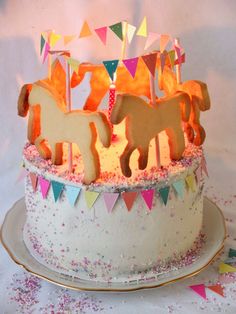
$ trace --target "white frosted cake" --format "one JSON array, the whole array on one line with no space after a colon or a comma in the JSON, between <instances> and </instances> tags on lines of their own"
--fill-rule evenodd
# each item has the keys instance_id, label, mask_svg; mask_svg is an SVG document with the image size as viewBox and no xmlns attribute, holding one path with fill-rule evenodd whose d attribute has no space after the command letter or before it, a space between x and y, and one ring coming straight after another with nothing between
<instances>
[{"instance_id":1,"label":"white frosted cake","mask_svg":"<svg viewBox=\"0 0 236 314\"><path fill-rule=\"evenodd\" d=\"M41 263L58 272L78 278L110 282L131 280L141 278L147 273L157 276L171 269L175 269L191 263L196 259L204 239L202 232L205 159L203 155L202 144L205 138L205 132L199 121L200 112L209 109L210 102L206 84L199 81L189 81L178 84L169 53L155 51L150 54L140 57L136 72L128 73L127 60L125 66L111 61L106 61L103 65L81 64L71 79L71 86L76 87L83 79L87 71L91 72L90 84L91 92L82 110L74 110L66 105L65 73L59 62L55 64L50 77L22 87L18 102L18 112L20 116L26 116L29 110L28 133L28 142L24 148L23 157L24 167L28 172L25 185L25 198L27 218L24 228L24 241L31 254ZM149 69L152 62L158 73L159 88L163 90L165 97L157 98L154 92L154 73ZM99 111L98 107L106 92L109 92L109 110ZM165 66L162 57L165 53Z\"/></svg>"}]
</instances>

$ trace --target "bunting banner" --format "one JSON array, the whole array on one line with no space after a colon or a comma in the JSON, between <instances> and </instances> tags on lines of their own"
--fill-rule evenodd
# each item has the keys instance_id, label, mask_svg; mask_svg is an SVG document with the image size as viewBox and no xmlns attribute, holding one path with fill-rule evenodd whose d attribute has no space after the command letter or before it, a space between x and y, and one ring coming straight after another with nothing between
<instances>
[{"instance_id":1,"label":"bunting banner","mask_svg":"<svg viewBox=\"0 0 236 314\"><path fill-rule=\"evenodd\" d=\"M178 64L181 65L181 52L180 47L179 47L175 45L174 44L174 48L176 52L178 61Z\"/></svg>"},{"instance_id":2,"label":"bunting banner","mask_svg":"<svg viewBox=\"0 0 236 314\"><path fill-rule=\"evenodd\" d=\"M184 63L185 63L185 54L182 54L180 57L180 59L175 60L174 65L178 65L179 64L180 65Z\"/></svg>"},{"instance_id":3,"label":"bunting banner","mask_svg":"<svg viewBox=\"0 0 236 314\"><path fill-rule=\"evenodd\" d=\"M164 204L167 205L168 199L170 188L169 186L165 186L167 187L162 187L164 188L159 189L159 193Z\"/></svg>"},{"instance_id":4,"label":"bunting banner","mask_svg":"<svg viewBox=\"0 0 236 314\"><path fill-rule=\"evenodd\" d=\"M165 49L170 40L170 35L163 34L161 35L160 36L160 52L162 53Z\"/></svg>"},{"instance_id":5,"label":"bunting banner","mask_svg":"<svg viewBox=\"0 0 236 314\"><path fill-rule=\"evenodd\" d=\"M70 43L71 42L76 39L77 36L75 35L65 35L63 38L64 45L66 45Z\"/></svg>"},{"instance_id":6,"label":"bunting banner","mask_svg":"<svg viewBox=\"0 0 236 314\"><path fill-rule=\"evenodd\" d=\"M38 178L36 174L31 172L30 171L29 175L32 187L34 192L36 192L37 188Z\"/></svg>"},{"instance_id":7,"label":"bunting banner","mask_svg":"<svg viewBox=\"0 0 236 314\"><path fill-rule=\"evenodd\" d=\"M113 209L118 198L121 197L125 204L128 211L131 211L134 203L136 199L139 194L141 195L147 207L151 212L156 189L149 189L151 190L131 191L126 191L119 193L109 192L105 192L85 191L84 196L87 206L90 209L95 203L97 199L100 194L103 196L104 202L107 209L108 213L111 213ZM72 207L75 206L81 191L81 187L74 186L65 184L54 180L48 180L32 172L28 172L23 166L20 177L21 175L22 181L28 174L33 191L36 192L39 185L40 191L44 200L47 196L51 185L52 189L52 192L55 203L59 200L64 191L68 201ZM177 197L183 199L184 193L186 186L193 192L197 191L196 190L196 185L197 181L200 184L195 178L195 172L191 173L184 179L180 179L174 182L170 185L165 186L157 190L159 194L160 202L166 205L168 204L169 196L172 187ZM235 260L231 262L233 263L236 261L236 250L230 249L229 254L229 260L235 257ZM226 273L229 269L226 260L222 267L223 271L226 266ZM232 267L232 272L236 272L236 268Z\"/></svg>"},{"instance_id":8,"label":"bunting banner","mask_svg":"<svg viewBox=\"0 0 236 314\"><path fill-rule=\"evenodd\" d=\"M131 43L132 40L134 36L136 29L136 27L130 24L128 24L127 27L127 38L129 43Z\"/></svg>"},{"instance_id":9,"label":"bunting banner","mask_svg":"<svg viewBox=\"0 0 236 314\"><path fill-rule=\"evenodd\" d=\"M50 181L49 181L44 178L40 176L39 179L39 183L41 191L41 193L44 200L47 196L50 186Z\"/></svg>"},{"instance_id":10,"label":"bunting banner","mask_svg":"<svg viewBox=\"0 0 236 314\"><path fill-rule=\"evenodd\" d=\"M79 61L75 59L70 57L66 57L67 62L71 67L72 70L78 74L79 67L80 63Z\"/></svg>"},{"instance_id":11,"label":"bunting banner","mask_svg":"<svg viewBox=\"0 0 236 314\"><path fill-rule=\"evenodd\" d=\"M104 45L106 45L107 35L107 27L105 27L107 26L95 29L95 31L98 36Z\"/></svg>"},{"instance_id":12,"label":"bunting banner","mask_svg":"<svg viewBox=\"0 0 236 314\"><path fill-rule=\"evenodd\" d=\"M59 198L64 188L64 184L56 181L51 181L52 191L53 189L53 194L55 202L57 202L57 201Z\"/></svg>"},{"instance_id":13,"label":"bunting banner","mask_svg":"<svg viewBox=\"0 0 236 314\"><path fill-rule=\"evenodd\" d=\"M114 24L108 27L117 35L118 38L119 36L120 40L123 40L123 33L122 26L122 22L121 22Z\"/></svg>"},{"instance_id":14,"label":"bunting banner","mask_svg":"<svg viewBox=\"0 0 236 314\"><path fill-rule=\"evenodd\" d=\"M147 24L146 15L143 19L143 20L136 34L136 35L144 37L147 37Z\"/></svg>"},{"instance_id":15,"label":"bunting banner","mask_svg":"<svg viewBox=\"0 0 236 314\"><path fill-rule=\"evenodd\" d=\"M195 178L194 174L190 174L192 175L189 175L185 178L187 185L192 192L195 192L196 190L196 185Z\"/></svg>"},{"instance_id":16,"label":"bunting banner","mask_svg":"<svg viewBox=\"0 0 236 314\"><path fill-rule=\"evenodd\" d=\"M60 34L56 34L52 32L50 35L50 48L53 48L56 44L62 37Z\"/></svg>"},{"instance_id":17,"label":"bunting banner","mask_svg":"<svg viewBox=\"0 0 236 314\"><path fill-rule=\"evenodd\" d=\"M85 198L87 206L89 209L92 208L93 205L98 197L100 193L92 191L85 191Z\"/></svg>"},{"instance_id":18,"label":"bunting banner","mask_svg":"<svg viewBox=\"0 0 236 314\"><path fill-rule=\"evenodd\" d=\"M229 273L235 273L236 271L236 267L234 267L230 265L226 264L222 262L221 264L220 262L219 268L219 272L220 274Z\"/></svg>"},{"instance_id":19,"label":"bunting banner","mask_svg":"<svg viewBox=\"0 0 236 314\"><path fill-rule=\"evenodd\" d=\"M150 211L151 211L153 202L154 195L155 191L154 189L149 189L151 190L145 190L141 191L141 194L145 202L145 203Z\"/></svg>"},{"instance_id":20,"label":"bunting banner","mask_svg":"<svg viewBox=\"0 0 236 314\"><path fill-rule=\"evenodd\" d=\"M47 58L50 48L49 44L46 42L45 45L44 53L43 60L43 64Z\"/></svg>"},{"instance_id":21,"label":"bunting banner","mask_svg":"<svg viewBox=\"0 0 236 314\"><path fill-rule=\"evenodd\" d=\"M200 284L196 285L192 285L188 287L191 289L200 296L204 299L206 299L206 294L205 285L203 284Z\"/></svg>"},{"instance_id":22,"label":"bunting banner","mask_svg":"<svg viewBox=\"0 0 236 314\"><path fill-rule=\"evenodd\" d=\"M92 33L86 20L83 24L83 25L80 32L79 37L80 38L88 37L92 35Z\"/></svg>"},{"instance_id":23,"label":"bunting banner","mask_svg":"<svg viewBox=\"0 0 236 314\"><path fill-rule=\"evenodd\" d=\"M161 68L161 72L163 72L164 68L167 55L164 51L163 53L160 53Z\"/></svg>"},{"instance_id":24,"label":"bunting banner","mask_svg":"<svg viewBox=\"0 0 236 314\"><path fill-rule=\"evenodd\" d=\"M146 50L151 46L159 39L160 39L160 34L156 33L154 33L150 32L148 35L145 45L144 50Z\"/></svg>"},{"instance_id":25,"label":"bunting banner","mask_svg":"<svg viewBox=\"0 0 236 314\"><path fill-rule=\"evenodd\" d=\"M128 211L131 211L133 205L136 198L137 198L138 192L135 192L129 191L127 192L122 192L121 195L124 201Z\"/></svg>"},{"instance_id":26,"label":"bunting banner","mask_svg":"<svg viewBox=\"0 0 236 314\"><path fill-rule=\"evenodd\" d=\"M153 53L152 53L142 56L142 58L148 69L154 78L155 76L156 64L157 56L157 52Z\"/></svg>"},{"instance_id":27,"label":"bunting banner","mask_svg":"<svg viewBox=\"0 0 236 314\"><path fill-rule=\"evenodd\" d=\"M77 200L81 190L81 188L69 185L66 185L65 190L66 195L69 202L72 207L75 206Z\"/></svg>"},{"instance_id":28,"label":"bunting banner","mask_svg":"<svg viewBox=\"0 0 236 314\"><path fill-rule=\"evenodd\" d=\"M119 196L119 193L112 193L104 192L103 195L104 200L108 213L111 213Z\"/></svg>"},{"instance_id":29,"label":"bunting banner","mask_svg":"<svg viewBox=\"0 0 236 314\"><path fill-rule=\"evenodd\" d=\"M111 79L112 82L114 78L114 72L115 74L118 64L119 60L113 60L109 61L103 61L103 63L109 76Z\"/></svg>"},{"instance_id":30,"label":"bunting banner","mask_svg":"<svg viewBox=\"0 0 236 314\"><path fill-rule=\"evenodd\" d=\"M45 39L41 33L40 44L40 55L42 55L42 52L46 41L45 40Z\"/></svg>"},{"instance_id":31,"label":"bunting banner","mask_svg":"<svg viewBox=\"0 0 236 314\"><path fill-rule=\"evenodd\" d=\"M177 181L172 183L172 185L178 196L179 196L182 200L184 195L184 191L185 185L184 180L179 180Z\"/></svg>"},{"instance_id":32,"label":"bunting banner","mask_svg":"<svg viewBox=\"0 0 236 314\"><path fill-rule=\"evenodd\" d=\"M173 68L175 64L175 52L176 51L172 50L168 52L169 60L170 58L171 67Z\"/></svg>"},{"instance_id":33,"label":"bunting banner","mask_svg":"<svg viewBox=\"0 0 236 314\"><path fill-rule=\"evenodd\" d=\"M231 248L229 250L228 257L236 257L236 250Z\"/></svg>"},{"instance_id":34,"label":"bunting banner","mask_svg":"<svg viewBox=\"0 0 236 314\"><path fill-rule=\"evenodd\" d=\"M126 68L133 78L135 77L137 66L139 58L138 57L134 57L136 58L132 58L123 60L122 61Z\"/></svg>"},{"instance_id":35,"label":"bunting banner","mask_svg":"<svg viewBox=\"0 0 236 314\"><path fill-rule=\"evenodd\" d=\"M223 298L224 296L224 289L222 285L220 284L215 284L217 285L213 285L207 286L207 288L222 296Z\"/></svg>"}]
</instances>

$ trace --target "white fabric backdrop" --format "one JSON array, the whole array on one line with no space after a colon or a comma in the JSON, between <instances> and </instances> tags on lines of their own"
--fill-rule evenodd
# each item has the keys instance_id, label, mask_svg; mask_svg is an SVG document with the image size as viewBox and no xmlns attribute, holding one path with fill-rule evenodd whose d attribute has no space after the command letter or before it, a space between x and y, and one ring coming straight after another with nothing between
<instances>
[{"instance_id":1,"label":"white fabric backdrop","mask_svg":"<svg viewBox=\"0 0 236 314\"><path fill-rule=\"evenodd\" d=\"M31 82L46 76L46 66L42 66L39 54L39 43L41 30L52 29L61 34L78 34L85 19L94 28L112 24L125 19L132 24L138 26L146 14L149 31L170 34L175 37L179 37L186 52L186 63L183 67L183 79L198 79L208 83L212 104L211 110L202 114L202 121L207 133L207 139L205 145L211 178L209 183L214 187L211 193L226 199L234 194L235 179L236 127L235 119L236 115L236 39L236 1L232 0L155 0L131 0L127 1L83 0L33 0L0 0L0 67L1 71L0 88L0 123L1 128L0 137L0 224L5 213L15 200L23 195L23 184L15 184L21 162L22 148L26 138L26 120L17 116L16 103L20 87L24 83ZM93 38L81 39L72 47L73 56L82 61L92 60L97 62L108 59L119 58L120 44L115 36L109 35L106 50L94 34ZM138 300L144 311L159 308L154 306L155 292L145 292L145 302L140 303L140 299L130 298L134 302L129 304L129 313L133 313L134 305ZM144 40L140 39L130 45L126 52L128 57L137 56L143 52ZM5 296L3 288L13 278L4 276L9 259L0 249L3 257L0 273L4 284L0 289L0 295ZM186 298L185 292L181 290L180 294L173 294L170 298ZM86 84L81 90L81 95L85 96L88 90ZM230 314L235 309L234 305L226 307ZM200 310L190 305L191 312ZM125 302L120 308L120 314L125 307ZM5 313L13 313L7 309ZM234 231L231 227L232 237Z\"/></svg>"}]
</instances>

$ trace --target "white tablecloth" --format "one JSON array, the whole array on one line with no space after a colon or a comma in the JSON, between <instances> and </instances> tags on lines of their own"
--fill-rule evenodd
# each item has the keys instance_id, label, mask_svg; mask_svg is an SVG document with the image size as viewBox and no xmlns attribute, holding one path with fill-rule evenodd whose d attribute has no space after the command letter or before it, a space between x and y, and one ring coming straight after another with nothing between
<instances>
[{"instance_id":1,"label":"white tablecloth","mask_svg":"<svg viewBox=\"0 0 236 314\"><path fill-rule=\"evenodd\" d=\"M236 278L224 278L218 274L218 264L226 258L229 248L236 248L236 231L235 227L236 215L235 207L236 203L236 193L235 189L236 183L236 167L234 163L234 156L226 152L222 153L210 150L206 153L208 161L208 168L210 175L206 191L206 195L214 201L223 210L226 220L228 233L229 235L225 243L225 251L207 269L194 277L170 285L155 289L128 293L108 293L78 292L65 289L39 279L28 273L14 263L9 257L3 248L0 248L1 257L0 262L0 302L1 306L0 313L48 313L52 314L59 313L123 313L127 314L136 313L146 313L150 314L163 313L215 313L219 312L228 313L236 313ZM4 188L6 192L1 204L1 222L5 213L9 207L22 193L23 184L13 185L13 176L9 170L9 176L1 180L0 187L3 192ZM191 290L188 286L203 283L207 285L216 283L220 279L224 287L225 298L206 288L207 300L205 300Z\"/></svg>"}]
</instances>

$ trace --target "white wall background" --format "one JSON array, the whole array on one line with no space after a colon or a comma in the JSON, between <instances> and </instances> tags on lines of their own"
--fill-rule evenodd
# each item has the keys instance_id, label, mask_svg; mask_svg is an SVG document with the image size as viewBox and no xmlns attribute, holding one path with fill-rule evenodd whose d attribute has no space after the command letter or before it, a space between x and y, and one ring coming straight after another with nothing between
<instances>
[{"instance_id":1,"label":"white wall background","mask_svg":"<svg viewBox=\"0 0 236 314\"><path fill-rule=\"evenodd\" d=\"M52 29L63 34L78 34L85 19L89 22L90 26L95 28L114 23L127 19L130 23L138 26L146 14L148 23L148 29L155 32L167 33L180 38L187 55L186 63L183 67L183 79L198 79L207 82L212 102L211 110L202 114L202 121L207 133L207 139L205 143L206 150L210 150L217 154L227 151L234 156L236 149L235 139L236 135L236 15L236 1L232 0L129 0L99 0L33 0L0 0L0 117L0 205L6 208L23 193L23 186L14 184L19 169L23 145L26 139L26 120L17 116L16 103L20 87L23 83L32 82L46 76L46 66L42 66L39 55L39 44L41 30ZM93 60L98 61L119 57L120 43L111 33L108 38L107 49L101 44L95 35L91 38L77 40L77 44L73 45L73 55L81 61ZM129 57L136 56L143 52L144 41L140 40L131 45L127 52ZM222 159L221 164L225 163Z\"/></svg>"}]
</instances>

